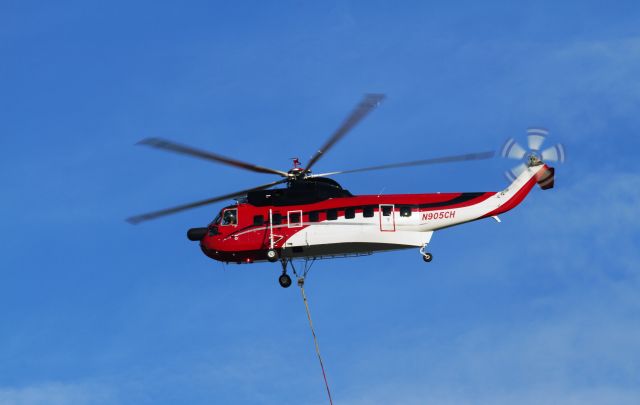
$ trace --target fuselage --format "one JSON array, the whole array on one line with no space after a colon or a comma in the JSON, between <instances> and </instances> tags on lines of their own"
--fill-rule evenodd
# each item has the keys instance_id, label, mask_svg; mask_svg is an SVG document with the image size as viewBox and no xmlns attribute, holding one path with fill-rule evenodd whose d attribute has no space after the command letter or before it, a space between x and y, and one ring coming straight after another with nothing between
<instances>
[{"instance_id":1,"label":"fuselage","mask_svg":"<svg viewBox=\"0 0 640 405\"><path fill-rule=\"evenodd\" d=\"M507 189L496 192L478 192L350 196L333 198L307 204L258 206L245 202L224 208L200 241L201 248L208 257L224 262L247 263L266 260L266 251L271 248L278 251L281 257L295 258L299 257L312 258L366 253L423 246L429 243L434 231L500 214L513 208L520 203L548 168L543 164L527 168Z\"/></svg>"}]
</instances>

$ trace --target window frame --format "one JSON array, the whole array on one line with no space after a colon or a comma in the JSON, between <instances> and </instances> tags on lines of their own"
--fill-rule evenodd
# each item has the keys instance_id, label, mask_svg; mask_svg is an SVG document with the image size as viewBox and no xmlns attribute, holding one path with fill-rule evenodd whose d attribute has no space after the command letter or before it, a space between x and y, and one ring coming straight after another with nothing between
<instances>
[{"instance_id":1,"label":"window frame","mask_svg":"<svg viewBox=\"0 0 640 405\"><path fill-rule=\"evenodd\" d=\"M303 221L302 210L291 210L293 211L288 211L287 216L288 227L291 228L295 228L304 226L303 225ZM293 215L297 216L298 221L296 223L292 223L292 215Z\"/></svg>"},{"instance_id":2,"label":"window frame","mask_svg":"<svg viewBox=\"0 0 640 405\"><path fill-rule=\"evenodd\" d=\"M237 207L233 207L235 208L229 208L223 209L220 224L220 226L237 226L238 224L238 211ZM225 223L225 217L228 211L229 212L233 212L231 211L235 211L234 218L235 216L235 222L233 223Z\"/></svg>"}]
</instances>

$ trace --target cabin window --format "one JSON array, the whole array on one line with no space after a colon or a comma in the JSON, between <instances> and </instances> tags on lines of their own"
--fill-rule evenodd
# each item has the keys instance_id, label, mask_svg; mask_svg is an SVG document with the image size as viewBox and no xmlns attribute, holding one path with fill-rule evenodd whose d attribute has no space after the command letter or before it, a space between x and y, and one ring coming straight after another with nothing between
<instances>
[{"instance_id":1,"label":"cabin window","mask_svg":"<svg viewBox=\"0 0 640 405\"><path fill-rule=\"evenodd\" d=\"M381 205L382 211L382 215L385 216L390 216L392 212L393 208L393 206L387 205L383 205L382 207Z\"/></svg>"},{"instance_id":2,"label":"cabin window","mask_svg":"<svg viewBox=\"0 0 640 405\"><path fill-rule=\"evenodd\" d=\"M401 206L400 209L400 216L403 217L410 217L411 215L411 207L409 206Z\"/></svg>"},{"instance_id":3,"label":"cabin window","mask_svg":"<svg viewBox=\"0 0 640 405\"><path fill-rule=\"evenodd\" d=\"M221 225L225 226L232 225L237 225L237 209L233 208L235 209L228 209L223 212Z\"/></svg>"},{"instance_id":4,"label":"cabin window","mask_svg":"<svg viewBox=\"0 0 640 405\"><path fill-rule=\"evenodd\" d=\"M319 220L319 212L317 211L312 211L314 212L309 212L309 222L318 222Z\"/></svg>"},{"instance_id":5,"label":"cabin window","mask_svg":"<svg viewBox=\"0 0 640 405\"><path fill-rule=\"evenodd\" d=\"M288 226L291 227L301 227L302 225L302 211L289 211L288 214Z\"/></svg>"},{"instance_id":6,"label":"cabin window","mask_svg":"<svg viewBox=\"0 0 640 405\"><path fill-rule=\"evenodd\" d=\"M351 219L355 218L355 208L351 207L345 209L345 219Z\"/></svg>"},{"instance_id":7,"label":"cabin window","mask_svg":"<svg viewBox=\"0 0 640 405\"><path fill-rule=\"evenodd\" d=\"M282 215L278 213L274 213L273 215L272 213L272 219L273 225L280 225L282 222Z\"/></svg>"},{"instance_id":8,"label":"cabin window","mask_svg":"<svg viewBox=\"0 0 640 405\"><path fill-rule=\"evenodd\" d=\"M259 226L264 224L264 216L262 215L255 215L253 220L253 224Z\"/></svg>"},{"instance_id":9,"label":"cabin window","mask_svg":"<svg viewBox=\"0 0 640 405\"><path fill-rule=\"evenodd\" d=\"M374 215L374 207L368 206L363 208L363 217L373 217Z\"/></svg>"},{"instance_id":10,"label":"cabin window","mask_svg":"<svg viewBox=\"0 0 640 405\"><path fill-rule=\"evenodd\" d=\"M328 210L327 211L327 220L336 220L338 216L338 210L336 209L330 209Z\"/></svg>"}]
</instances>

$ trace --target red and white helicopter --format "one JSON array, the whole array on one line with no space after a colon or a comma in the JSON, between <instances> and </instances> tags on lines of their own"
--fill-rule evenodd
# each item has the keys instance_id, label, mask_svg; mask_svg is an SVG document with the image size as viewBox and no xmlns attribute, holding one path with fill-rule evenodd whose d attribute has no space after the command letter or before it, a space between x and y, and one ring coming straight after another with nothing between
<instances>
[{"instance_id":1,"label":"red and white helicopter","mask_svg":"<svg viewBox=\"0 0 640 405\"><path fill-rule=\"evenodd\" d=\"M443 157L312 175L311 169L322 156L364 117L382 101L384 95L368 94L357 106L338 129L313 156L304 168L294 158L294 167L287 172L259 166L158 138L144 139L140 144L221 163L256 172L279 175L282 179L266 184L221 196L132 217L127 221L137 223L235 197L236 203L223 208L209 226L189 229L187 235L190 240L200 242L201 249L208 257L222 262L251 263L262 261L281 262L283 271L279 279L281 287L290 287L291 279L287 274L287 265L294 259L303 259L307 262L322 258L368 255L375 252L418 247L424 261L430 262L433 256L426 249L435 231L488 217L499 220L498 215L512 209L519 204L536 184L546 190L554 186L554 169L544 162L564 162L564 149L561 143L541 151L539 150L548 133L542 129L528 129L528 152L513 139L508 140L502 149L502 156L522 160L521 164L507 173L512 183L502 191L492 192L377 195L353 195L328 176L342 174L420 165L437 164L491 158L494 151ZM280 184L287 184L284 188L271 188Z\"/></svg>"}]
</instances>

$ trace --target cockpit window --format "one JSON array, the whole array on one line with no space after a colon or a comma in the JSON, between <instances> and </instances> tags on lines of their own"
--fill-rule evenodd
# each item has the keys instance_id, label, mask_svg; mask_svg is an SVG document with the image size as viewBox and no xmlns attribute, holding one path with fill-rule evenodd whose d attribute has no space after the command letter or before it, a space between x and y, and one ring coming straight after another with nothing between
<instances>
[{"instance_id":1,"label":"cockpit window","mask_svg":"<svg viewBox=\"0 0 640 405\"><path fill-rule=\"evenodd\" d=\"M235 209L230 209L224 210L222 218L222 223L220 224L224 226L233 225L237 225L237 209L233 208Z\"/></svg>"}]
</instances>

